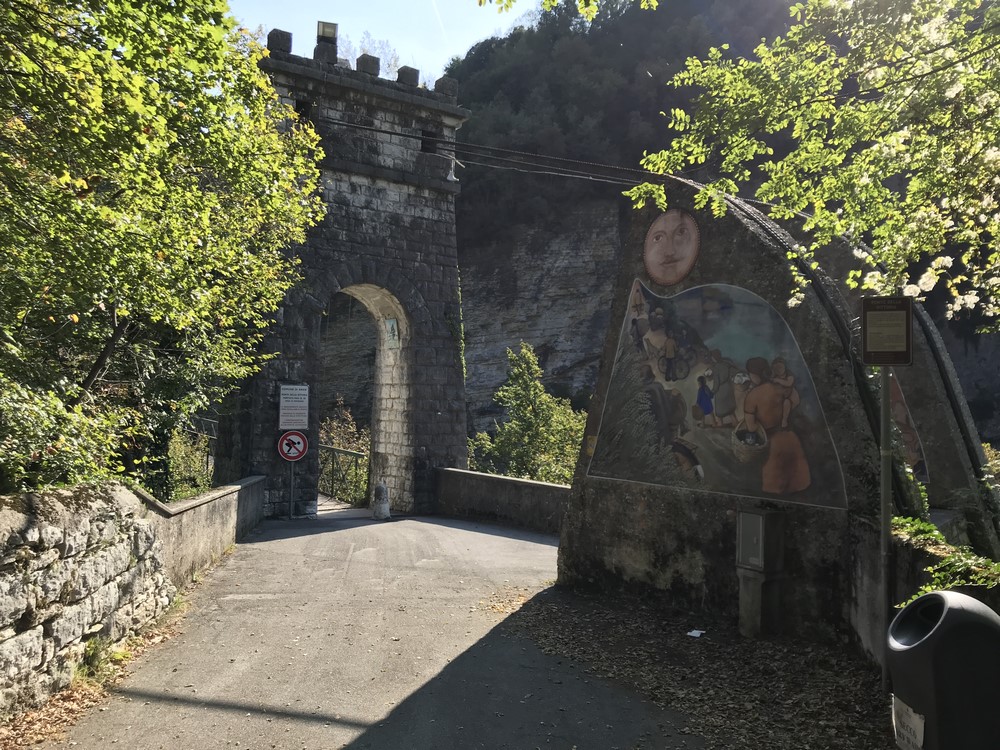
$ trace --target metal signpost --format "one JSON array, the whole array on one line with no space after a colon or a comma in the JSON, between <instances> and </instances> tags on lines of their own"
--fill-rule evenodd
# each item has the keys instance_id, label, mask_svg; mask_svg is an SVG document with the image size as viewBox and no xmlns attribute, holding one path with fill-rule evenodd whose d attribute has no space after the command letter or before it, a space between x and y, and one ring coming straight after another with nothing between
<instances>
[{"instance_id":1,"label":"metal signpost","mask_svg":"<svg viewBox=\"0 0 1000 750\"><path fill-rule=\"evenodd\" d=\"M279 453L290 465L289 505L288 518L292 518L294 483L294 464L305 455L308 445L304 432L308 427L309 397L309 386L305 384L280 385L279 418L278 429L287 431L280 437L278 445Z\"/></svg>"},{"instance_id":2,"label":"metal signpost","mask_svg":"<svg viewBox=\"0 0 1000 750\"><path fill-rule=\"evenodd\" d=\"M890 619L889 574L892 503L892 475L890 389L891 366L912 364L912 297L868 297L862 299L862 358L864 365L880 365L880 392L881 522L880 546L881 556L881 584L883 632L888 630ZM886 692L888 685L887 657L882 655L882 690Z\"/></svg>"},{"instance_id":3,"label":"metal signpost","mask_svg":"<svg viewBox=\"0 0 1000 750\"><path fill-rule=\"evenodd\" d=\"M295 463L305 456L308 449L308 440L303 432L295 431L289 431L282 434L278 441L278 451L280 456L289 463L290 470L289 499L288 520L292 518L294 490Z\"/></svg>"}]
</instances>

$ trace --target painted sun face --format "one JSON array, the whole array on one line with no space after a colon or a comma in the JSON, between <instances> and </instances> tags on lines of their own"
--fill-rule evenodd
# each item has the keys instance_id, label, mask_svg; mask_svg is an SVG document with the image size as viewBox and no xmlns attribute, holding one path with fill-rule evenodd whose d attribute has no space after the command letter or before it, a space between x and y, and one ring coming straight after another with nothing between
<instances>
[{"instance_id":1,"label":"painted sun face","mask_svg":"<svg viewBox=\"0 0 1000 750\"><path fill-rule=\"evenodd\" d=\"M699 232L697 224L691 215L679 209L671 209L656 218L648 230L644 247L644 263L646 271L652 281L664 286L676 285L689 274L697 259L699 251Z\"/></svg>"}]
</instances>

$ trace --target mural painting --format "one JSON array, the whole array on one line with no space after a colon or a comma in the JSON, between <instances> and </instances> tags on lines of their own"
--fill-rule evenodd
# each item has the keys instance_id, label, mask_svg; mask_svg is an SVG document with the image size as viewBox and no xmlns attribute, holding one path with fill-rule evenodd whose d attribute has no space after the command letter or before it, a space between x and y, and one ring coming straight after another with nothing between
<instances>
[{"instance_id":1,"label":"mural painting","mask_svg":"<svg viewBox=\"0 0 1000 750\"><path fill-rule=\"evenodd\" d=\"M592 476L827 507L847 508L841 465L810 374L791 331L778 312L760 297L740 287L718 284L699 286L670 297L657 296L638 279L634 282L617 349L616 360L588 473Z\"/></svg>"},{"instance_id":2,"label":"mural painting","mask_svg":"<svg viewBox=\"0 0 1000 750\"><path fill-rule=\"evenodd\" d=\"M660 215L653 221L647 233L644 245L643 259L646 272L653 281L664 286L674 285L685 279L696 263L699 253L699 233L698 226L693 216L682 210L674 208Z\"/></svg>"}]
</instances>

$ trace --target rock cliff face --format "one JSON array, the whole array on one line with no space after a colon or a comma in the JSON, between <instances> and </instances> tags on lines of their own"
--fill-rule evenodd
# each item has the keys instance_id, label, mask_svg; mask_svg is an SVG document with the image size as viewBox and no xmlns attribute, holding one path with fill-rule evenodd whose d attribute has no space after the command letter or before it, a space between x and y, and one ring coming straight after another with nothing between
<instances>
[{"instance_id":1,"label":"rock cliff face","mask_svg":"<svg viewBox=\"0 0 1000 750\"><path fill-rule=\"evenodd\" d=\"M501 413L492 401L493 392L506 380L507 348L516 350L522 340L533 346L543 369L546 386L557 395L573 399L575 408L585 408L597 377L600 352L609 318L611 299L620 256L620 205L610 200L579 205L557 225L520 226L511 233L513 239L460 248L467 379L466 386L470 430L486 430Z\"/></svg>"},{"instance_id":2,"label":"rock cliff face","mask_svg":"<svg viewBox=\"0 0 1000 750\"><path fill-rule=\"evenodd\" d=\"M969 326L936 320L938 327L955 368L971 413L983 441L1000 447L1000 334L985 334L975 335Z\"/></svg>"},{"instance_id":3,"label":"rock cliff face","mask_svg":"<svg viewBox=\"0 0 1000 750\"><path fill-rule=\"evenodd\" d=\"M574 407L584 409L596 382L602 340L609 320L613 281L620 260L622 213L631 209L611 199L580 206L558 226L521 226L513 230L514 240L459 247L465 329L467 376L466 385L470 431L489 429L502 412L492 401L492 394L506 377L506 348L516 348L521 340L531 343L538 354L547 388L561 396L574 398ZM971 327L937 319L938 327L951 357L982 440L1000 443L1000 335L975 335Z\"/></svg>"}]
</instances>

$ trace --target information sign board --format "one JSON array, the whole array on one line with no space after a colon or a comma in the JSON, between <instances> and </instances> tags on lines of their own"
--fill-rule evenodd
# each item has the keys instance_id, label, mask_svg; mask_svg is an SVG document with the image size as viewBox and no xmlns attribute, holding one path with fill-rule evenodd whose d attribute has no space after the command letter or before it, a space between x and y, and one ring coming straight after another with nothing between
<instances>
[{"instance_id":1,"label":"information sign board","mask_svg":"<svg viewBox=\"0 0 1000 750\"><path fill-rule=\"evenodd\" d=\"M862 299L862 362L867 365L909 365L912 361L912 297L867 297Z\"/></svg>"},{"instance_id":2,"label":"information sign board","mask_svg":"<svg viewBox=\"0 0 1000 750\"><path fill-rule=\"evenodd\" d=\"M308 430L309 390L309 385L280 385L279 420L278 430Z\"/></svg>"}]
</instances>

